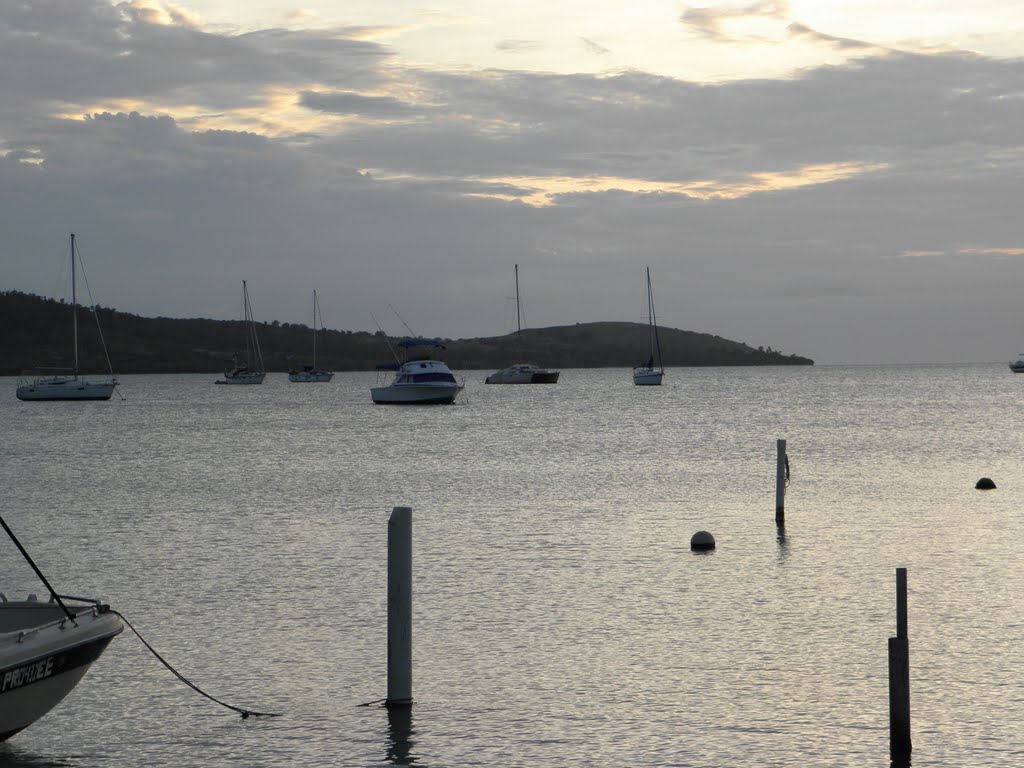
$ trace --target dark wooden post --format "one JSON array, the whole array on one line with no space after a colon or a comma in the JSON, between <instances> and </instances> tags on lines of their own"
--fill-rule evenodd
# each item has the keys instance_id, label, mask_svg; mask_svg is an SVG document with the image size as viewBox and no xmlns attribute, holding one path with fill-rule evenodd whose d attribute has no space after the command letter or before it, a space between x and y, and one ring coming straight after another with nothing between
<instances>
[{"instance_id":1,"label":"dark wooden post","mask_svg":"<svg viewBox=\"0 0 1024 768\"><path fill-rule=\"evenodd\" d=\"M907 591L907 568L897 568L897 636L888 639L890 723L890 753L893 760L907 760L912 751L910 715L910 690Z\"/></svg>"},{"instance_id":2,"label":"dark wooden post","mask_svg":"<svg viewBox=\"0 0 1024 768\"><path fill-rule=\"evenodd\" d=\"M788 464L786 450L786 439L777 439L777 446L776 500L776 524L781 527L785 525L785 503L786 485L788 478Z\"/></svg>"}]
</instances>

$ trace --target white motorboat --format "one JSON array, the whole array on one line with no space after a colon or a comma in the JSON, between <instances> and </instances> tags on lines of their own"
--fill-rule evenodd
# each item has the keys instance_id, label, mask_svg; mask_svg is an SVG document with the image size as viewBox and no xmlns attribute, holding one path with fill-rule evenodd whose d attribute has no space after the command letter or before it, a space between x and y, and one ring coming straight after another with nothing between
<instances>
[{"instance_id":1,"label":"white motorboat","mask_svg":"<svg viewBox=\"0 0 1024 768\"><path fill-rule=\"evenodd\" d=\"M557 383L559 376L559 371L546 369L527 363L515 364L487 376L484 382L490 384L522 384Z\"/></svg>"},{"instance_id":2,"label":"white motorboat","mask_svg":"<svg viewBox=\"0 0 1024 768\"><path fill-rule=\"evenodd\" d=\"M87 601L77 598L62 597L60 601L40 602L32 595L21 601L9 600L0 593L0 724L0 740L6 740L42 717L57 705L79 682L115 636L122 632L123 624L119 617L100 601Z\"/></svg>"},{"instance_id":3,"label":"white motorboat","mask_svg":"<svg viewBox=\"0 0 1024 768\"><path fill-rule=\"evenodd\" d=\"M1009 363L1009 367L1012 372L1017 373L1024 373L1024 353L1020 354L1017 360L1011 361Z\"/></svg>"},{"instance_id":4,"label":"white motorboat","mask_svg":"<svg viewBox=\"0 0 1024 768\"><path fill-rule=\"evenodd\" d=\"M79 376L78 323L78 311L76 287L76 264L80 257L77 252L75 236L72 232L70 236L71 292L71 302L73 337L73 368L37 368L35 377L30 380L23 380L16 390L16 397L23 401L46 401L69 400L82 401L109 400L118 383L114 377L111 368L109 378L104 381L91 381ZM106 348L100 331L100 340L106 356ZM107 355L108 369L110 363Z\"/></svg>"},{"instance_id":5,"label":"white motorboat","mask_svg":"<svg viewBox=\"0 0 1024 768\"><path fill-rule=\"evenodd\" d=\"M490 384L528 384L557 383L560 371L541 368L529 363L518 363L486 376L485 383ZM514 267L516 295L517 329L517 342L521 342L522 327L521 318L518 272L517 263Z\"/></svg>"},{"instance_id":6,"label":"white motorboat","mask_svg":"<svg viewBox=\"0 0 1024 768\"><path fill-rule=\"evenodd\" d=\"M633 380L635 385L654 386L661 385L664 373L661 357L660 343L657 331L657 325L655 317L653 295L650 277L650 271L648 266L646 275L647 289L649 337L650 341L650 355L647 362L633 369Z\"/></svg>"},{"instance_id":7,"label":"white motorboat","mask_svg":"<svg viewBox=\"0 0 1024 768\"><path fill-rule=\"evenodd\" d=\"M251 385L262 384L266 375L251 306L248 294L246 281L243 280L243 311L245 328L246 362L241 364L236 355L232 369L224 370L224 380L216 380L215 384L234 385ZM250 367L250 355L252 355L256 368Z\"/></svg>"},{"instance_id":8,"label":"white motorboat","mask_svg":"<svg viewBox=\"0 0 1024 768\"><path fill-rule=\"evenodd\" d=\"M289 371L288 378L290 382L300 383L330 382L333 377L333 372L317 369L316 364L316 348L317 322L319 315L317 293L314 289L313 296L313 341L312 364L303 366L302 370L293 369ZM322 318L319 326L322 328Z\"/></svg>"},{"instance_id":9,"label":"white motorboat","mask_svg":"<svg viewBox=\"0 0 1024 768\"><path fill-rule=\"evenodd\" d=\"M398 346L406 354L406 359L397 363L378 366L379 370L395 370L394 378L388 385L371 388L371 399L378 404L451 404L463 387L443 361L428 358L433 350L446 348L436 340L412 339L400 342Z\"/></svg>"}]
</instances>

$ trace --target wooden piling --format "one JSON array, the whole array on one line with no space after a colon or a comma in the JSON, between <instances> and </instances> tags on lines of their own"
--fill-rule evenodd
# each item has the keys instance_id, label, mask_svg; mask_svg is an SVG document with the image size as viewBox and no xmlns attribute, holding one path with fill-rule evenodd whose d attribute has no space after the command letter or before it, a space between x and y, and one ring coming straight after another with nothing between
<instances>
[{"instance_id":1,"label":"wooden piling","mask_svg":"<svg viewBox=\"0 0 1024 768\"><path fill-rule=\"evenodd\" d=\"M907 568L897 568L897 636L888 639L890 723L890 753L893 760L907 760L912 752L910 713L910 695L909 652L907 597Z\"/></svg>"},{"instance_id":2,"label":"wooden piling","mask_svg":"<svg viewBox=\"0 0 1024 768\"><path fill-rule=\"evenodd\" d=\"M786 450L786 439L777 439L777 462L776 485L776 524L783 527L785 523L785 496L788 471L787 472L788 464Z\"/></svg>"},{"instance_id":3,"label":"wooden piling","mask_svg":"<svg viewBox=\"0 0 1024 768\"><path fill-rule=\"evenodd\" d=\"M408 507L394 507L388 522L388 648L387 669L388 673L386 707L410 706L413 702L412 695L412 509Z\"/></svg>"}]
</instances>

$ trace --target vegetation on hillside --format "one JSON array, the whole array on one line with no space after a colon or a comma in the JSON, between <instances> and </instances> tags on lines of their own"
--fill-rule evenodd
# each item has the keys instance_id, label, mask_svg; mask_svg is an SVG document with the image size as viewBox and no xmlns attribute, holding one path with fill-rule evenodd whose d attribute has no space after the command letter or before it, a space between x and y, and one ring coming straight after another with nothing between
<instances>
[{"instance_id":1,"label":"vegetation on hillside","mask_svg":"<svg viewBox=\"0 0 1024 768\"><path fill-rule=\"evenodd\" d=\"M648 357L648 327L642 323L600 322L528 330L500 337L446 340L445 360L454 369L498 369L519 361L560 368L633 366ZM100 307L95 310L115 373L217 372L228 366L236 355L245 356L243 322L196 319L148 318ZM15 291L0 292L0 375L15 375L42 366L71 366L71 308L67 303ZM665 366L791 365L814 364L809 359L740 343L716 336L668 328L659 328ZM386 338L382 332L321 330L317 342L318 366L337 371L372 370L377 364L393 360L389 347L397 340ZM309 363L312 349L311 329L307 325L274 322L256 324L267 371L285 371ZM96 320L89 309L78 309L80 371L101 372L107 371Z\"/></svg>"}]
</instances>

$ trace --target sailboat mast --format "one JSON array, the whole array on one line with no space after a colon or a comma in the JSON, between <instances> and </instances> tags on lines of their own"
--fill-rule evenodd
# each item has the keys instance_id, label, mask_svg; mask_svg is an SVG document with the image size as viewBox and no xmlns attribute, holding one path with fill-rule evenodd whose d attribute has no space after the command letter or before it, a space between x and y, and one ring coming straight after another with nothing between
<instances>
[{"instance_id":1,"label":"sailboat mast","mask_svg":"<svg viewBox=\"0 0 1024 768\"><path fill-rule=\"evenodd\" d=\"M313 360L312 364L315 371L316 369L316 358L317 314L317 293L314 289L313 294L314 303L313 301Z\"/></svg>"},{"instance_id":2,"label":"sailboat mast","mask_svg":"<svg viewBox=\"0 0 1024 768\"><path fill-rule=\"evenodd\" d=\"M517 335L521 335L521 324L520 301L519 289L518 270L518 264L515 264L514 269L515 277L516 297L517 319Z\"/></svg>"},{"instance_id":3,"label":"sailboat mast","mask_svg":"<svg viewBox=\"0 0 1024 768\"><path fill-rule=\"evenodd\" d=\"M73 375L77 377L79 370L78 339L77 316L76 280L75 261L75 234L71 233L70 237L71 253L71 275L72 297L73 335L73 344L74 348L73 359Z\"/></svg>"},{"instance_id":4,"label":"sailboat mast","mask_svg":"<svg viewBox=\"0 0 1024 768\"><path fill-rule=\"evenodd\" d=\"M660 341L658 333L656 317L654 309L653 294L650 278L649 267L647 267L647 280L649 307L649 318L653 339L654 352L656 353L658 365L659 369L663 370L660 348Z\"/></svg>"}]
</instances>

